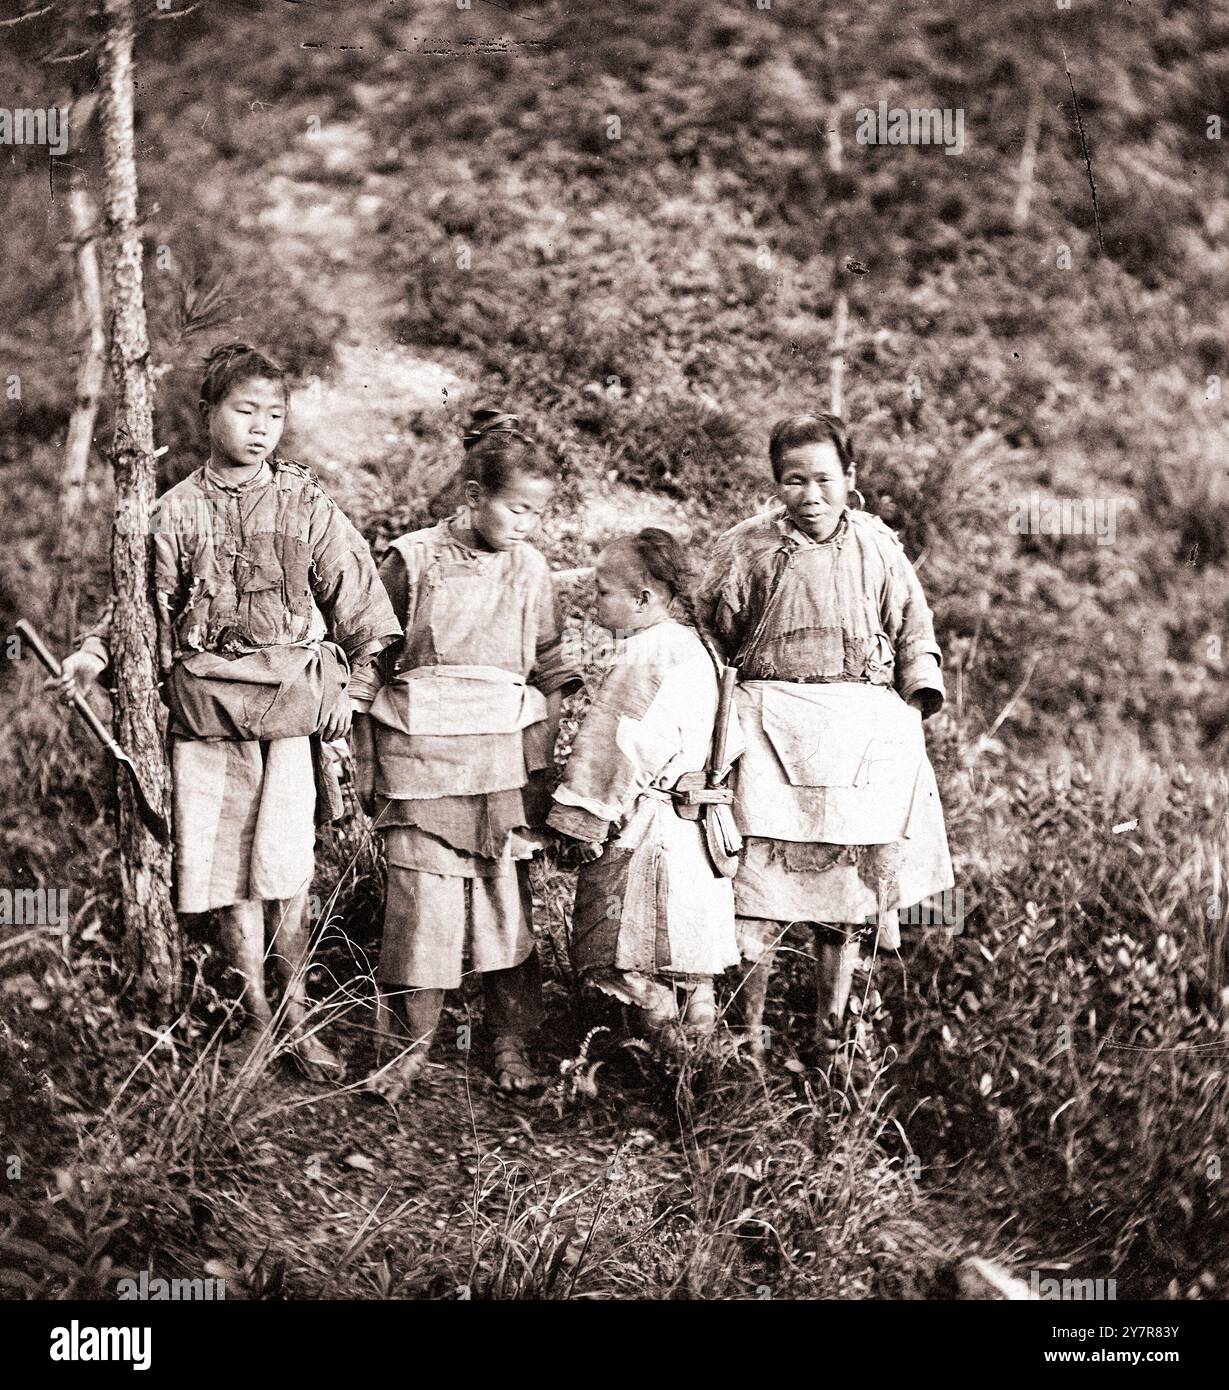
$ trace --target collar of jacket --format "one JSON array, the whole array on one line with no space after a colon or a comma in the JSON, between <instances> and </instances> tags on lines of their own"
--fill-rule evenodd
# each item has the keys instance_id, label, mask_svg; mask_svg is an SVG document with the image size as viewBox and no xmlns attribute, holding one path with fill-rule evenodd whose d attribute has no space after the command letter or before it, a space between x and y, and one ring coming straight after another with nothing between
<instances>
[{"instance_id":1,"label":"collar of jacket","mask_svg":"<svg viewBox=\"0 0 1229 1390\"><path fill-rule=\"evenodd\" d=\"M822 540L818 540L808 535L793 523L789 518L785 509L782 505L774 516L776 528L790 548L816 547L834 544L839 548L847 535L850 523L850 508L843 507L837 526L831 534Z\"/></svg>"},{"instance_id":2,"label":"collar of jacket","mask_svg":"<svg viewBox=\"0 0 1229 1390\"><path fill-rule=\"evenodd\" d=\"M505 552L500 552L488 547L481 548L473 545L464 538L462 532L467 529L472 534L476 534L471 526L466 527L462 520L463 512L459 511L445 518L442 523L449 538L466 552L468 556L474 559L487 559Z\"/></svg>"},{"instance_id":3,"label":"collar of jacket","mask_svg":"<svg viewBox=\"0 0 1229 1390\"><path fill-rule=\"evenodd\" d=\"M252 477L236 484L228 483L206 463L202 466L202 481L209 486L225 492L240 493L266 484L273 479L274 474L271 460L266 458Z\"/></svg>"}]
</instances>

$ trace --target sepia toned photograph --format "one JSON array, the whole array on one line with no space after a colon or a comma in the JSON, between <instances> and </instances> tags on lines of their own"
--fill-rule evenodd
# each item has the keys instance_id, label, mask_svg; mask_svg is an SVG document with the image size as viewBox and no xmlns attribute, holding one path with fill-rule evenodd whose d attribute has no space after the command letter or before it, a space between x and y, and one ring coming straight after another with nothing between
<instances>
[{"instance_id":1,"label":"sepia toned photograph","mask_svg":"<svg viewBox=\"0 0 1229 1390\"><path fill-rule=\"evenodd\" d=\"M1143 0L617 0L7 0L0 11L0 487L0 770L0 1294L39 1361L182 1369L254 1302L320 1308L330 1328L357 1302L783 1302L926 1310L956 1337L986 1303L1020 1303L1021 1362L1185 1362L1201 1306L1229 1295L1229 84L1229 4ZM160 1338L155 1305L175 1303L177 1333Z\"/></svg>"}]
</instances>

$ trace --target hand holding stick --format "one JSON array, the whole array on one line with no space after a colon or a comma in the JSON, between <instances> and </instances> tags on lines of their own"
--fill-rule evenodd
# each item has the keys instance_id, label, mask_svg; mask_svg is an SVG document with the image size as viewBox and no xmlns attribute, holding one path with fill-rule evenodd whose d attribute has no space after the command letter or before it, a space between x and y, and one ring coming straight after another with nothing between
<instances>
[{"instance_id":1,"label":"hand holding stick","mask_svg":"<svg viewBox=\"0 0 1229 1390\"><path fill-rule=\"evenodd\" d=\"M143 787L131 758L120 746L73 681L64 688L70 690L69 701L94 736L125 770L132 788L140 818L152 835L162 844L168 844L171 838L169 827L164 816L154 808ZM57 682L64 682L65 672L59 661L43 643L32 625L24 619L16 623L16 631L30 647L34 654Z\"/></svg>"}]
</instances>

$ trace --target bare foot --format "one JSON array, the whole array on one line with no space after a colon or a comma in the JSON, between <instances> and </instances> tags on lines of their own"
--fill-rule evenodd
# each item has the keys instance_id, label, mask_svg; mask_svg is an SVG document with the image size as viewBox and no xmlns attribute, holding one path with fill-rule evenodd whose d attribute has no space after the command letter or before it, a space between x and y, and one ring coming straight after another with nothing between
<instances>
[{"instance_id":1,"label":"bare foot","mask_svg":"<svg viewBox=\"0 0 1229 1390\"><path fill-rule=\"evenodd\" d=\"M642 1015L642 1025L646 1036L658 1056L668 1062L678 1063L686 1056L688 1048L683 1026L678 1019L644 1011Z\"/></svg>"},{"instance_id":2,"label":"bare foot","mask_svg":"<svg viewBox=\"0 0 1229 1390\"><path fill-rule=\"evenodd\" d=\"M715 1022L705 1023L684 1022L679 1030L686 1051L692 1053L717 1053L717 1030Z\"/></svg>"},{"instance_id":3,"label":"bare foot","mask_svg":"<svg viewBox=\"0 0 1229 1390\"><path fill-rule=\"evenodd\" d=\"M493 1072L498 1088L505 1093L525 1092L539 1089L545 1084L543 1078L534 1071L527 1056L523 1039L518 1035L504 1035L495 1039L493 1049Z\"/></svg>"},{"instance_id":4,"label":"bare foot","mask_svg":"<svg viewBox=\"0 0 1229 1390\"><path fill-rule=\"evenodd\" d=\"M717 1059L723 1062L732 1062L737 1065L754 1065L758 1068L763 1062L764 1047L761 1043L755 1056L749 1056L747 1052L749 1041L740 1037L734 1030L720 1025L706 1040L706 1045Z\"/></svg>"},{"instance_id":5,"label":"bare foot","mask_svg":"<svg viewBox=\"0 0 1229 1390\"><path fill-rule=\"evenodd\" d=\"M369 1076L360 1088L366 1093L378 1096L393 1104L401 1100L421 1074L427 1063L427 1052L420 1048L411 1048Z\"/></svg>"}]
</instances>

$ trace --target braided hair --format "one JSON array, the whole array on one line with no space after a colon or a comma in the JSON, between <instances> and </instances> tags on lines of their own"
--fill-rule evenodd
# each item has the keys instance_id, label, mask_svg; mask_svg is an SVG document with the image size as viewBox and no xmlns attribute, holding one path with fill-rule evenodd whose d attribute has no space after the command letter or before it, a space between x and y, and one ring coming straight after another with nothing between
<instances>
[{"instance_id":1,"label":"braided hair","mask_svg":"<svg viewBox=\"0 0 1229 1390\"><path fill-rule=\"evenodd\" d=\"M644 574L664 586L678 603L689 626L696 632L719 671L725 665L699 614L692 589L690 570L683 547L677 537L660 527L645 527L636 534L623 537L613 543L633 556Z\"/></svg>"},{"instance_id":2,"label":"braided hair","mask_svg":"<svg viewBox=\"0 0 1229 1390\"><path fill-rule=\"evenodd\" d=\"M289 405L289 390L285 370L265 354L245 343L237 342L216 346L205 358L205 373L200 390L200 408L205 413L221 402L236 383L256 378L274 381L281 386L285 403Z\"/></svg>"},{"instance_id":3,"label":"braided hair","mask_svg":"<svg viewBox=\"0 0 1229 1390\"><path fill-rule=\"evenodd\" d=\"M465 460L462 476L478 481L485 490L497 494L505 490L515 476L526 476L556 482L557 472L538 445L519 428L519 420L516 415L493 409L479 409L472 413L470 423L463 437Z\"/></svg>"}]
</instances>

